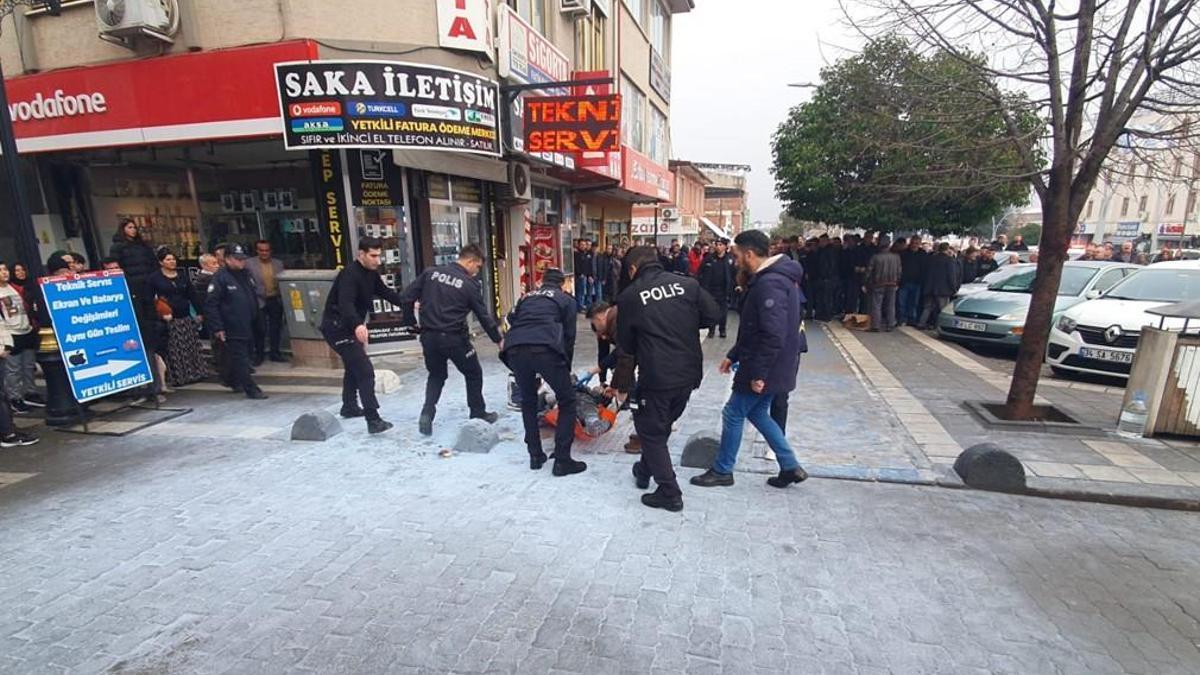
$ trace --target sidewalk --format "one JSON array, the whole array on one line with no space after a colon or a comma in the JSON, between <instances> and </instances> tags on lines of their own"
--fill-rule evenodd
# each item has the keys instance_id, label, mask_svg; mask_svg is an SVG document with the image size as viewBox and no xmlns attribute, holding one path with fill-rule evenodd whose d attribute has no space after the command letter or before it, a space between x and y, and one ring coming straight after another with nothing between
<instances>
[{"instance_id":1,"label":"sidewalk","mask_svg":"<svg viewBox=\"0 0 1200 675\"><path fill-rule=\"evenodd\" d=\"M981 442L993 442L1018 457L1025 467L1031 488L1062 494L1073 493L1117 501L1156 500L1200 504L1200 444L1180 439L1151 439L1131 440L1116 436L1115 427L1123 396L1122 388L1044 378L1038 396L1068 412L1085 425L1103 430L1104 436L1083 438L1055 434L993 430L983 427L961 404L969 399L1003 402L1012 373L996 370L996 360L980 359L964 348L908 327L889 334L851 331L833 324L823 327L845 349L879 391L888 407L898 412L926 456L936 466L951 465L961 450Z\"/></svg>"}]
</instances>

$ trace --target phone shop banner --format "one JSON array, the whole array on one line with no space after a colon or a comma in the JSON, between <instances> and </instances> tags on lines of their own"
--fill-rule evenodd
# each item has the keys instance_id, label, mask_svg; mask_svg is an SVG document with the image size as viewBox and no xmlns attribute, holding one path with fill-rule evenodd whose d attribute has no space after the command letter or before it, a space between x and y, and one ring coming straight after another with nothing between
<instances>
[{"instance_id":1,"label":"phone shop banner","mask_svg":"<svg viewBox=\"0 0 1200 675\"><path fill-rule=\"evenodd\" d=\"M276 79L284 127L285 148L292 150L319 148L361 148L425 149L501 156L498 122L499 87L494 81L469 72L405 62L336 60L281 63L275 65Z\"/></svg>"}]
</instances>

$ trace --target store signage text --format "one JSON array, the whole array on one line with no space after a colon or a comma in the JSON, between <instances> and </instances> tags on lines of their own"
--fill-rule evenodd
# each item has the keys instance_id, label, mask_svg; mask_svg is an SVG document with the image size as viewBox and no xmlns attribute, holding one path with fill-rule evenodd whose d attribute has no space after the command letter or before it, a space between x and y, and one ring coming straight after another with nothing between
<instances>
[{"instance_id":1,"label":"store signage text","mask_svg":"<svg viewBox=\"0 0 1200 675\"><path fill-rule=\"evenodd\" d=\"M490 59L494 59L493 20L492 0L437 0L437 11L439 35L439 45L444 48L480 52Z\"/></svg>"},{"instance_id":2,"label":"store signage text","mask_svg":"<svg viewBox=\"0 0 1200 675\"><path fill-rule=\"evenodd\" d=\"M522 83L535 84L566 81L570 73L570 63L568 57L526 22L508 4L500 4L499 11L498 69L500 76ZM567 91L561 87L543 91L553 95L567 95Z\"/></svg>"},{"instance_id":3,"label":"store signage text","mask_svg":"<svg viewBox=\"0 0 1200 675\"><path fill-rule=\"evenodd\" d=\"M629 190L664 201L673 201L674 183L673 174L666 168L624 145L624 168L623 185Z\"/></svg>"},{"instance_id":4,"label":"store signage text","mask_svg":"<svg viewBox=\"0 0 1200 675\"><path fill-rule=\"evenodd\" d=\"M1172 236L1182 236L1185 231L1185 227L1183 223L1164 223L1159 225L1158 232L1159 235Z\"/></svg>"},{"instance_id":5,"label":"store signage text","mask_svg":"<svg viewBox=\"0 0 1200 675\"><path fill-rule=\"evenodd\" d=\"M26 122L34 119L38 120L108 113L108 104L104 94L97 92L69 95L61 89L56 89L52 95L45 96L40 91L29 101L18 101L9 105L10 118L15 122Z\"/></svg>"},{"instance_id":6,"label":"store signage text","mask_svg":"<svg viewBox=\"0 0 1200 675\"><path fill-rule=\"evenodd\" d=\"M656 92L665 100L670 101L671 74L665 60L652 47L650 61L650 84L652 89Z\"/></svg>"},{"instance_id":7,"label":"store signage text","mask_svg":"<svg viewBox=\"0 0 1200 675\"><path fill-rule=\"evenodd\" d=\"M335 269L344 269L350 257L349 241L346 236L345 227L348 208L344 186L341 159L337 150L322 149L313 151L310 161L313 168L318 189L318 215L324 233L327 237Z\"/></svg>"},{"instance_id":8,"label":"store signage text","mask_svg":"<svg viewBox=\"0 0 1200 675\"><path fill-rule=\"evenodd\" d=\"M276 76L285 125L285 145L286 149L329 148L383 148L434 149L500 156L497 122L498 84L472 73L423 65L380 61L317 61L276 64ZM330 114L331 103L340 107L340 114Z\"/></svg>"},{"instance_id":9,"label":"store signage text","mask_svg":"<svg viewBox=\"0 0 1200 675\"><path fill-rule=\"evenodd\" d=\"M620 150L621 102L619 95L601 96L533 98L525 98L525 118L526 150L531 153L548 152L579 153L588 152L608 152Z\"/></svg>"}]
</instances>

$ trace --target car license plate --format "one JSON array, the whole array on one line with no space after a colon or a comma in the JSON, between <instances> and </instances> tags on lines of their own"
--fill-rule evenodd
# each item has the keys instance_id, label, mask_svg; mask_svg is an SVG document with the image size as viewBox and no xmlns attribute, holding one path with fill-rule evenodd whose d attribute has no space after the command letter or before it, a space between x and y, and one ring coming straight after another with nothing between
<instances>
[{"instance_id":1,"label":"car license plate","mask_svg":"<svg viewBox=\"0 0 1200 675\"><path fill-rule=\"evenodd\" d=\"M1134 353L1107 349L1085 348L1080 348L1080 356L1087 358L1111 362L1127 364L1132 364Z\"/></svg>"},{"instance_id":2,"label":"car license plate","mask_svg":"<svg viewBox=\"0 0 1200 675\"><path fill-rule=\"evenodd\" d=\"M955 319L953 324L956 329L966 330L980 332L986 332L987 328L986 324L978 322L974 322Z\"/></svg>"}]
</instances>

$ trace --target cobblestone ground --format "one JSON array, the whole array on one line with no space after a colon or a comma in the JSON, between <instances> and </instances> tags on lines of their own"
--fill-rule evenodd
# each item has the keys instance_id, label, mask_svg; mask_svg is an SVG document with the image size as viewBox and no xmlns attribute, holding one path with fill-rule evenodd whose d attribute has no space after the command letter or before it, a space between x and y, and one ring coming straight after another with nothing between
<instances>
[{"instance_id":1,"label":"cobblestone ground","mask_svg":"<svg viewBox=\"0 0 1200 675\"><path fill-rule=\"evenodd\" d=\"M687 486L682 514L649 511L637 503L626 456L597 457L586 474L560 479L527 470L518 445L508 441L491 454L438 458L432 448L351 429L335 443L303 445L276 440L86 439L0 453L0 471L38 474L0 489L0 671L18 673L91 672L162 673L380 672L760 673L1194 673L1200 670L1200 530L1193 514L1040 500L933 488L816 480L782 493L762 485L762 476L739 474L736 487L708 492Z\"/></svg>"}]
</instances>

